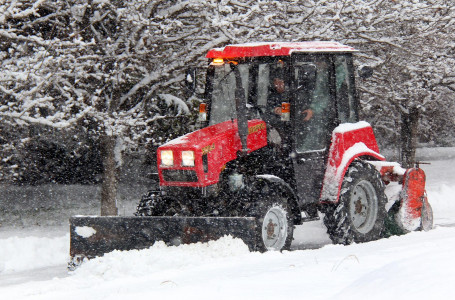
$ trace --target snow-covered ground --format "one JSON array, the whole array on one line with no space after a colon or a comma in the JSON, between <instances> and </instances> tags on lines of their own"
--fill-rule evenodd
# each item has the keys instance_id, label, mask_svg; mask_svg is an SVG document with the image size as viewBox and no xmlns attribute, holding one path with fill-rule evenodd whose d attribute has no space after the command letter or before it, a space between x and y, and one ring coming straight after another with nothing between
<instances>
[{"instance_id":1,"label":"snow-covered ground","mask_svg":"<svg viewBox=\"0 0 455 300\"><path fill-rule=\"evenodd\" d=\"M320 221L310 222L298 227L295 232L294 251L279 253L250 253L242 241L228 237L208 243L170 247L158 243L149 249L138 251L114 252L86 263L73 272L66 271L69 248L69 236L65 225L50 222L38 227L26 222L22 226L10 227L0 227L0 299L187 299L426 299L451 299L454 293L451 285L455 280L455 258L452 253L455 246L455 196L455 149L439 149L418 152L420 158L431 162L431 165L422 165L427 174L427 189L429 200L433 207L436 227L429 232L417 232L368 243L345 246L331 244ZM82 207L85 212L91 209Z\"/></svg>"}]
</instances>

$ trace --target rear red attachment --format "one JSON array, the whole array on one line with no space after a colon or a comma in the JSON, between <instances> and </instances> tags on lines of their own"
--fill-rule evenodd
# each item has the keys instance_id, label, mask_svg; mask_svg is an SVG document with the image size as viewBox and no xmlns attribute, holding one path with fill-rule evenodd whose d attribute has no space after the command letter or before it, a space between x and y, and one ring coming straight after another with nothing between
<instances>
[{"instance_id":1,"label":"rear red attachment","mask_svg":"<svg viewBox=\"0 0 455 300\"><path fill-rule=\"evenodd\" d=\"M422 218L422 211L424 204L427 210L429 206L425 192L425 185L426 177L424 171L418 167L409 169L406 172L403 179L403 187L401 195L401 204L400 209L396 217L399 224L404 230L411 231L417 230L423 225Z\"/></svg>"}]
</instances>

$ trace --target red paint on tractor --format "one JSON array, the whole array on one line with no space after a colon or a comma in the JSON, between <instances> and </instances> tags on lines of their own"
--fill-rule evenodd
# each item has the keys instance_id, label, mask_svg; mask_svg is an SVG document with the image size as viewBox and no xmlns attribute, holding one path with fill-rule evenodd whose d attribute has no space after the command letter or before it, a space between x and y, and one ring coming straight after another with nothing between
<instances>
[{"instance_id":1,"label":"red paint on tractor","mask_svg":"<svg viewBox=\"0 0 455 300\"><path fill-rule=\"evenodd\" d=\"M390 165L386 166L382 166L379 170L382 179L387 186L390 182L396 182L401 181L403 176L395 173L394 168L396 167L393 165Z\"/></svg>"},{"instance_id":2,"label":"red paint on tractor","mask_svg":"<svg viewBox=\"0 0 455 300\"><path fill-rule=\"evenodd\" d=\"M356 144L361 142L371 151L378 154L376 158L380 160L385 160L379 153L379 149L373 130L371 126L367 126L365 127L352 130L340 132L334 131L334 135L332 138L332 144L329 162L329 164L337 169L343 165L349 166L349 163L355 158L362 155L366 154L370 154L370 151L366 151L355 153L356 155L350 158L349 162L343 164L343 159L345 159L346 151Z\"/></svg>"},{"instance_id":3,"label":"red paint on tractor","mask_svg":"<svg viewBox=\"0 0 455 300\"><path fill-rule=\"evenodd\" d=\"M335 129L332 135L332 141L329 153L329 156L321 194L321 200L324 202L332 202L336 203L338 200L341 187L347 169L354 159L364 156L372 157L378 160L384 161L386 159L381 155L379 154L379 150L372 127L366 122L358 122L356 127L347 130Z\"/></svg>"},{"instance_id":4,"label":"red paint on tractor","mask_svg":"<svg viewBox=\"0 0 455 300\"><path fill-rule=\"evenodd\" d=\"M218 58L230 59L234 58L255 57L265 56L269 57L274 56L288 56L295 52L353 52L357 51L353 47L346 46L336 42L318 41L309 41L307 42L277 42L255 43L250 43L235 45L230 45L223 48L216 48L211 50L207 53L206 57L211 59Z\"/></svg>"},{"instance_id":5,"label":"red paint on tractor","mask_svg":"<svg viewBox=\"0 0 455 300\"><path fill-rule=\"evenodd\" d=\"M225 164L237 158L237 153L242 147L237 127L237 120L232 121L227 121L198 130L173 140L159 147L157 156L158 170L161 186L172 186L205 187L217 183L221 172ZM250 152L254 151L267 145L267 135L265 122L261 120L248 120L248 129L247 146ZM178 181L166 181L162 171L166 170L177 171L181 170L190 171L194 171L197 177L197 181L192 182ZM195 161L194 167L186 167L182 166L181 151L194 151ZM173 150L174 163L173 166L161 166L161 150ZM207 162L208 168L204 173L203 160L203 155L207 155Z\"/></svg>"}]
</instances>

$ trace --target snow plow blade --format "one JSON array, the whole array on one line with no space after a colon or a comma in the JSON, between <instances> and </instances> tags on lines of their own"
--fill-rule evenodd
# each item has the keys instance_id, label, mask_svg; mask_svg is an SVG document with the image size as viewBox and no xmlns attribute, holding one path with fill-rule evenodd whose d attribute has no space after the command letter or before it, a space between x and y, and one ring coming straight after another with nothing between
<instances>
[{"instance_id":1,"label":"snow plow blade","mask_svg":"<svg viewBox=\"0 0 455 300\"><path fill-rule=\"evenodd\" d=\"M162 241L169 245L187 244L219 239L227 234L241 239L249 246L251 250L255 248L256 226L256 219L251 217L135 217L101 217L79 216L70 218L70 255L73 261L96 257L115 250L122 250L143 249L151 246L157 241Z\"/></svg>"}]
</instances>

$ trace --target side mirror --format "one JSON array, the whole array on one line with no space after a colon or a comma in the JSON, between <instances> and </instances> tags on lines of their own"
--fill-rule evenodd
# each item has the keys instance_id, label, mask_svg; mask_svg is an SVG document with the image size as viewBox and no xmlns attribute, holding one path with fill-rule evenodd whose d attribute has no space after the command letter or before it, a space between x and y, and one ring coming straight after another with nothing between
<instances>
[{"instance_id":1,"label":"side mirror","mask_svg":"<svg viewBox=\"0 0 455 300\"><path fill-rule=\"evenodd\" d=\"M185 83L187 90L188 94L190 95L194 93L196 89L196 68L187 68L185 74Z\"/></svg>"},{"instance_id":2,"label":"side mirror","mask_svg":"<svg viewBox=\"0 0 455 300\"><path fill-rule=\"evenodd\" d=\"M364 66L360 68L358 72L360 78L364 79L368 79L369 78L373 75L374 71L372 67L368 66Z\"/></svg>"}]
</instances>

